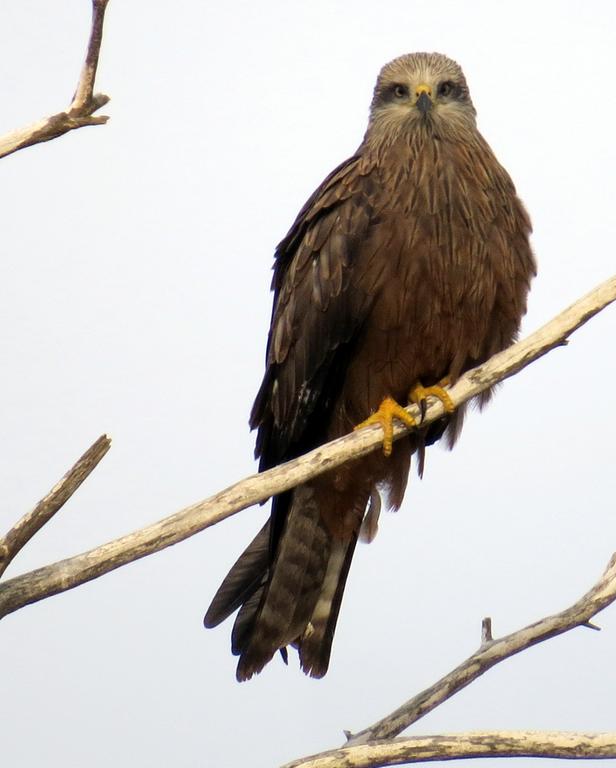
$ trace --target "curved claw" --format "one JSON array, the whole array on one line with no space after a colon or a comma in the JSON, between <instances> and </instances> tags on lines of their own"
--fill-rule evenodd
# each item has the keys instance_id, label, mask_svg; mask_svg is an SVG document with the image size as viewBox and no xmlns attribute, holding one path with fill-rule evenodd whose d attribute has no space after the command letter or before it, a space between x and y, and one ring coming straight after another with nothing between
<instances>
[{"instance_id":1,"label":"curved claw","mask_svg":"<svg viewBox=\"0 0 616 768\"><path fill-rule=\"evenodd\" d=\"M444 408L447 413L453 413L455 409L453 402L443 386L437 385L425 387L419 382L409 391L409 401L417 405L420 411L421 421L424 420L427 409L427 400L428 396L433 396L440 400ZM444 385L448 382L444 380L440 383Z\"/></svg>"},{"instance_id":2,"label":"curved claw","mask_svg":"<svg viewBox=\"0 0 616 768\"><path fill-rule=\"evenodd\" d=\"M411 415L391 397L387 397L382 402L378 410L365 420L355 427L355 430L378 423L382 428L383 432L383 452L386 457L391 455L393 448L393 423L394 417L411 428L417 426L417 423Z\"/></svg>"}]
</instances>

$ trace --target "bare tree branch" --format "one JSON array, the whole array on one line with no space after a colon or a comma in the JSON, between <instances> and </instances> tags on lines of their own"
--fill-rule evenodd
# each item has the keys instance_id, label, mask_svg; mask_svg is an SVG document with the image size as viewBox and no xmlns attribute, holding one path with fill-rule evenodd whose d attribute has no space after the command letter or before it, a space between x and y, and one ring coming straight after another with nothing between
<instances>
[{"instance_id":1,"label":"bare tree branch","mask_svg":"<svg viewBox=\"0 0 616 768\"><path fill-rule=\"evenodd\" d=\"M501 638L484 640L477 651L443 678L408 701L392 713L376 723L354 735L348 737L347 744L352 745L364 744L377 739L387 739L397 735L419 719L475 680L494 665L534 645L580 626L585 626L592 617L616 600L616 553L601 577L589 591L570 607L559 613L542 619L522 629Z\"/></svg>"},{"instance_id":2,"label":"bare tree branch","mask_svg":"<svg viewBox=\"0 0 616 768\"><path fill-rule=\"evenodd\" d=\"M381 741L325 752L288 763L282 768L374 768L439 760L450 760L486 757L529 757L579 759L604 759L616 757L616 733L608 733L484 731L464 733L414 737Z\"/></svg>"},{"instance_id":3,"label":"bare tree branch","mask_svg":"<svg viewBox=\"0 0 616 768\"><path fill-rule=\"evenodd\" d=\"M72 495L99 463L109 449L111 442L107 436L103 435L85 452L75 464L44 498L40 500L33 510L23 516L4 537L0 537L0 577L17 554L45 523L47 523Z\"/></svg>"},{"instance_id":4,"label":"bare tree branch","mask_svg":"<svg viewBox=\"0 0 616 768\"><path fill-rule=\"evenodd\" d=\"M26 605L75 587L128 563L177 543L246 508L269 498L353 459L366 454L382 446L382 432L378 425L355 432L263 473L253 475L233 485L210 498L192 505L156 523L86 552L0 583L0 618ZM449 392L455 407L460 405L496 383L511 376L552 349L565 343L568 336L588 320L616 299L616 275L600 285L534 333L464 375ZM444 415L442 402L437 400L428 407L423 423L428 424ZM394 440L399 439L409 431L400 423L394 430ZM419 418L416 406L409 406L409 413Z\"/></svg>"},{"instance_id":5,"label":"bare tree branch","mask_svg":"<svg viewBox=\"0 0 616 768\"><path fill-rule=\"evenodd\" d=\"M104 17L108 0L92 0L92 19L90 35L86 56L76 91L69 109L69 114L80 114L91 105L93 98L93 92L102 40Z\"/></svg>"},{"instance_id":6,"label":"bare tree branch","mask_svg":"<svg viewBox=\"0 0 616 768\"><path fill-rule=\"evenodd\" d=\"M0 137L0 158L32 145L54 139L74 129L86 126L105 124L108 120L107 116L92 115L109 101L109 97L102 94L93 94L94 84L101 46L104 17L108 0L92 0L92 22L86 57L75 94L68 110L42 119L26 127L11 132Z\"/></svg>"}]
</instances>

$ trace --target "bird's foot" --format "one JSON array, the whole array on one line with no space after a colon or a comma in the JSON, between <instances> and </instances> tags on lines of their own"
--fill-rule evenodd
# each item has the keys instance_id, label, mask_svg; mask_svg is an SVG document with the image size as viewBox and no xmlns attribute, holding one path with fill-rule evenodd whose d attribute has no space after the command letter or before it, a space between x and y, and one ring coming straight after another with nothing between
<instances>
[{"instance_id":1,"label":"bird's foot","mask_svg":"<svg viewBox=\"0 0 616 768\"><path fill-rule=\"evenodd\" d=\"M455 409L454 403L444 387L449 385L450 381L446 377L437 385L425 387L419 382L409 391L409 401L417 405L420 411L422 422L424 418L427 408L427 398L431 396L435 397L441 401L447 413L453 413Z\"/></svg>"},{"instance_id":2,"label":"bird's foot","mask_svg":"<svg viewBox=\"0 0 616 768\"><path fill-rule=\"evenodd\" d=\"M378 410L373 414L355 427L356 430L367 426L378 424L382 427L383 433L383 452L386 457L391 456L393 445L393 422L394 417L409 427L414 427L418 424L411 415L391 397L386 397L382 402Z\"/></svg>"}]
</instances>

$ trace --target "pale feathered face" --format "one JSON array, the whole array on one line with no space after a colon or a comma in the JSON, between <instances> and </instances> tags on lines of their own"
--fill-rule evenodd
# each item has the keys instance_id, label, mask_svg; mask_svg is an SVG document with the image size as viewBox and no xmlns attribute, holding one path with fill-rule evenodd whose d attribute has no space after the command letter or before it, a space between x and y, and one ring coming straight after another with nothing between
<instances>
[{"instance_id":1,"label":"pale feathered face","mask_svg":"<svg viewBox=\"0 0 616 768\"><path fill-rule=\"evenodd\" d=\"M410 129L422 124L434 127L437 131L475 128L475 112L463 72L457 63L441 54L433 53L415 53L400 57L385 65L379 74L371 106L369 131L376 129L400 131L406 127Z\"/></svg>"}]
</instances>

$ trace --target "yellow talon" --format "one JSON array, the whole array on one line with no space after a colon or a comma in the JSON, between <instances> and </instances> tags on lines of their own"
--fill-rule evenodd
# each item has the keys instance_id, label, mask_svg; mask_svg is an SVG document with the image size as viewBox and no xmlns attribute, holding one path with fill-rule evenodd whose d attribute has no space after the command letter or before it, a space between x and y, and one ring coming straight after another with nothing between
<instances>
[{"instance_id":1,"label":"yellow talon","mask_svg":"<svg viewBox=\"0 0 616 768\"><path fill-rule=\"evenodd\" d=\"M419 382L413 387L409 393L409 401L417 405L420 409L422 421L424 418L427 406L427 397L431 396L435 397L441 401L446 412L450 413L454 412L455 407L449 395L443 387L449 383L446 378L437 385L425 387Z\"/></svg>"},{"instance_id":2,"label":"yellow talon","mask_svg":"<svg viewBox=\"0 0 616 768\"><path fill-rule=\"evenodd\" d=\"M386 457L391 456L393 445L393 419L396 418L401 421L409 427L415 427L417 424L414 418L401 406L392 397L387 397L382 402L378 410L364 421L359 424L355 427L355 430L378 423L382 428L383 432L383 452Z\"/></svg>"}]
</instances>

